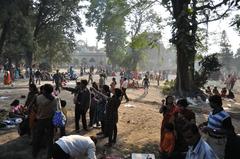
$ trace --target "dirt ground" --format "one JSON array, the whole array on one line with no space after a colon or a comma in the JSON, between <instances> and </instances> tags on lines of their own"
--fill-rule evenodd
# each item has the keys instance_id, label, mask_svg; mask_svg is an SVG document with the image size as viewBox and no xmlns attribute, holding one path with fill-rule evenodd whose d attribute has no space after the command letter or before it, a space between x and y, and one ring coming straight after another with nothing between
<instances>
[{"instance_id":1,"label":"dirt ground","mask_svg":"<svg viewBox=\"0 0 240 159\"><path fill-rule=\"evenodd\" d=\"M149 92L145 97L143 89L128 89L127 92L131 100L129 103L124 103L124 99L119 109L118 137L117 142L112 148L107 148L103 146L107 141L107 139L100 139L97 145L97 157L100 158L105 154L107 154L124 158L130 158L131 153L135 152L138 153L151 153L155 154L156 158L159 158L158 149L162 116L159 112L159 103L164 97L160 92L160 88L156 86L156 82L152 82ZM31 159L31 149L30 140L28 136L19 137L16 128L6 130L0 130L0 159ZM27 95L28 91L27 82L23 80L17 82L13 88L9 87L3 87L1 84L0 91L0 97L4 96L8 99L0 99L0 108L9 108L10 103L16 98L20 99L22 105L26 100L19 97L22 95ZM231 113L233 119L233 123L237 132L240 133L240 102L240 96L238 93L236 96L237 101L229 101L231 102L224 101L225 109ZM66 91L62 91L60 95L61 98L67 100L68 118L67 129L67 134L74 134L74 114L73 95ZM208 107L191 107L196 113L197 119L197 123L200 123L206 120L209 109ZM94 135L101 130L93 128L89 132L81 131L80 135ZM44 149L39 155L39 159L46 158ZM71 82L67 85L74 87L74 82ZM108 78L108 83L110 80L112 78Z\"/></svg>"}]
</instances>

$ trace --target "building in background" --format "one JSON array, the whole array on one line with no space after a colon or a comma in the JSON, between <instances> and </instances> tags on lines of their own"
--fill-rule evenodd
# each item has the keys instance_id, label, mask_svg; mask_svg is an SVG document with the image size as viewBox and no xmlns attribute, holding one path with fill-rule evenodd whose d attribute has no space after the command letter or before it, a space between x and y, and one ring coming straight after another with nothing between
<instances>
[{"instance_id":1,"label":"building in background","mask_svg":"<svg viewBox=\"0 0 240 159\"><path fill-rule=\"evenodd\" d=\"M80 41L77 42L77 44L76 48L73 53L72 58L72 64L75 66L85 65L89 66L93 66L106 65L107 61L106 53L104 48L98 49L98 47L92 46L88 46L85 42L80 40Z\"/></svg>"},{"instance_id":2,"label":"building in background","mask_svg":"<svg viewBox=\"0 0 240 159\"><path fill-rule=\"evenodd\" d=\"M176 50L174 46L172 44L169 48L165 48L165 47L161 41L160 41L157 46L151 49L147 49L146 52L146 57L143 62L141 62L140 68L146 71L165 71L163 70L170 71L174 71L175 72L177 68L176 59Z\"/></svg>"}]
</instances>

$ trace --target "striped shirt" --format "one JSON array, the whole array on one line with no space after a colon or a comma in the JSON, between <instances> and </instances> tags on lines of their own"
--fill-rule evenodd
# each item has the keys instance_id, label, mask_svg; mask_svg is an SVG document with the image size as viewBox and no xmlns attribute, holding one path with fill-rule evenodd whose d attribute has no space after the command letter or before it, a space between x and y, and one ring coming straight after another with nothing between
<instances>
[{"instance_id":1,"label":"striped shirt","mask_svg":"<svg viewBox=\"0 0 240 159\"><path fill-rule=\"evenodd\" d=\"M221 111L220 112L213 115L212 112L209 114L208 121L208 127L214 130L220 130L222 127L222 122L231 115L228 114L228 113L223 110Z\"/></svg>"},{"instance_id":2,"label":"striped shirt","mask_svg":"<svg viewBox=\"0 0 240 159\"><path fill-rule=\"evenodd\" d=\"M210 146L201 138L198 142L198 143L194 149L193 148L192 146L189 147L186 157L186 159L218 159L218 158Z\"/></svg>"}]
</instances>

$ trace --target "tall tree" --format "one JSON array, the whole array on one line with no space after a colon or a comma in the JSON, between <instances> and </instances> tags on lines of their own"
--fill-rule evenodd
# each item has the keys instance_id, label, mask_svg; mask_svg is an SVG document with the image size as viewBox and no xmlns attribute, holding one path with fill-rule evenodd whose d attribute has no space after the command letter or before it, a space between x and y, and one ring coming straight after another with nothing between
<instances>
[{"instance_id":1,"label":"tall tree","mask_svg":"<svg viewBox=\"0 0 240 159\"><path fill-rule=\"evenodd\" d=\"M231 50L231 46L230 44L225 30L224 29L221 35L220 47L221 47L220 53L221 61L222 64L225 69L225 71L229 72L232 71L232 67L234 59L233 58L233 52Z\"/></svg>"},{"instance_id":2,"label":"tall tree","mask_svg":"<svg viewBox=\"0 0 240 159\"><path fill-rule=\"evenodd\" d=\"M108 59L109 57L110 62L113 66L114 67L121 64L121 56L123 56L125 51L126 40L125 21L125 17L128 13L128 5L126 0L109 0L105 1L91 0L91 3L88 9L88 13L86 15L87 20L87 24L90 26L97 26L98 40L104 40L104 41L106 45L106 52Z\"/></svg>"},{"instance_id":3,"label":"tall tree","mask_svg":"<svg viewBox=\"0 0 240 159\"><path fill-rule=\"evenodd\" d=\"M70 45L63 45L67 47L70 46L74 43L74 33L76 32L80 33L83 29L82 26L81 19L78 14L81 8L79 4L82 0L67 0L69 1L61 0L50 0L52 1L44 0L33 1L34 11L35 13L33 23L33 39L35 46L40 46L45 49L48 48L48 54L56 54L59 46L63 43L63 40ZM36 50L36 47L35 50L30 51L29 54L30 58ZM30 65L32 62L30 60Z\"/></svg>"},{"instance_id":4,"label":"tall tree","mask_svg":"<svg viewBox=\"0 0 240 159\"><path fill-rule=\"evenodd\" d=\"M171 42L176 45L177 53L177 70L176 89L176 93L182 96L186 96L190 95L193 91L197 89L196 85L194 83L195 78L194 73L194 68L195 56L197 52L196 49L196 45L198 38L197 33L199 24L206 23L220 19L227 16L228 11L229 13L232 8L236 7L236 0L222 0L217 2L213 0L199 0L201 1L195 0L163 0L162 2L166 7L172 16L173 20L173 29L172 33L173 37L172 36Z\"/></svg>"},{"instance_id":5,"label":"tall tree","mask_svg":"<svg viewBox=\"0 0 240 159\"><path fill-rule=\"evenodd\" d=\"M161 24L162 18L151 8L156 4L151 1L147 3L142 3L142 4L132 8L127 18L127 21L130 27L129 32L128 30L131 39L130 40L129 46L130 48L126 54L129 58L126 58L124 63L128 63L128 66L129 64L131 70L136 70L139 62L143 60L146 55L146 49L153 48L151 47L156 47L159 40L161 36L160 32L162 27ZM135 2L131 2L134 3L130 6L134 6Z\"/></svg>"}]
</instances>

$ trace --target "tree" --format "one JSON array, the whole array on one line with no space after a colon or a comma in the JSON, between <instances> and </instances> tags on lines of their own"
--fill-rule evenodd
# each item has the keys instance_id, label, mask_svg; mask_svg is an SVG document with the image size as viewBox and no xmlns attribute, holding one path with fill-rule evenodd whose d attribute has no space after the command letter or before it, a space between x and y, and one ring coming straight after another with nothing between
<instances>
[{"instance_id":1,"label":"tree","mask_svg":"<svg viewBox=\"0 0 240 159\"><path fill-rule=\"evenodd\" d=\"M172 16L173 22L173 29L171 42L176 45L177 53L177 74L176 85L175 89L177 94L181 96L186 96L190 95L193 91L198 89L194 82L195 78L194 73L194 68L195 56L197 52L196 48L196 44L198 40L197 33L199 24L207 23L213 21L220 19L226 16L231 9L235 7L237 2L234 0L223 0L216 2L213 0L199 0L201 1L193 0L163 0L162 2L166 7ZM222 8L222 6L226 6Z\"/></svg>"},{"instance_id":2,"label":"tree","mask_svg":"<svg viewBox=\"0 0 240 159\"><path fill-rule=\"evenodd\" d=\"M1 6L0 9L1 13L2 13L0 17L0 28L2 28L0 40L0 53L1 57L10 59L10 61L14 61L19 62L19 61L23 56L24 58L24 53L26 50L26 48L31 48L32 46L32 35L30 31L31 30L30 23L26 17L27 12L26 11L26 6L28 6L28 2L27 0L19 1L10 0L8 1L0 1Z\"/></svg>"},{"instance_id":3,"label":"tree","mask_svg":"<svg viewBox=\"0 0 240 159\"><path fill-rule=\"evenodd\" d=\"M0 0L0 9L1 13L0 20L0 54L4 57L10 59L11 62L13 58L17 63L21 58L25 58L27 67L31 67L34 59L39 61L44 60L50 64L55 62L70 61L70 54L73 50L75 41L74 36L75 32L80 33L83 29L81 19L78 12L83 8L78 4L83 0L50 0L52 1L46 0L8 0L10 1ZM30 78L30 82L32 82L32 78ZM30 70L30 77L32 72Z\"/></svg>"},{"instance_id":4,"label":"tree","mask_svg":"<svg viewBox=\"0 0 240 159\"><path fill-rule=\"evenodd\" d=\"M49 55L49 62L53 62L53 60L61 59L57 58L60 53L64 53L63 55L66 53L70 53L73 48L74 44L74 34L75 32L79 33L83 30L82 26L81 19L78 14L81 8L79 4L81 0L67 0L69 1L61 0L50 0L52 1L44 0L33 1L33 8L35 13L33 17L33 39L35 46L35 50L30 50L29 55L30 57L37 52L39 52L38 48L41 48L40 51L45 50L45 55ZM32 61L29 61L31 66Z\"/></svg>"},{"instance_id":5,"label":"tree","mask_svg":"<svg viewBox=\"0 0 240 159\"><path fill-rule=\"evenodd\" d=\"M129 32L131 40L128 46L129 46L130 50L129 48L125 55L129 57L124 59L124 63L129 65L131 70L136 70L137 68L138 63L143 60L146 55L146 49L157 47L157 43L159 40L161 36L160 32L162 27L161 24L162 19L159 16L153 9L152 11L152 6L156 3L150 2L142 4L132 8L127 18L127 21L130 26ZM132 6L136 3L132 2Z\"/></svg>"},{"instance_id":6,"label":"tree","mask_svg":"<svg viewBox=\"0 0 240 159\"><path fill-rule=\"evenodd\" d=\"M220 45L221 49L220 52L221 62L223 66L224 67L226 72L231 72L232 70L232 65L234 60L233 57L233 52L231 50L231 45L229 43L229 39L228 41L227 35L225 30L223 30L221 37Z\"/></svg>"},{"instance_id":7,"label":"tree","mask_svg":"<svg viewBox=\"0 0 240 159\"><path fill-rule=\"evenodd\" d=\"M238 73L240 73L240 48L238 49L237 50L237 51L234 57L234 64Z\"/></svg>"},{"instance_id":8,"label":"tree","mask_svg":"<svg viewBox=\"0 0 240 159\"><path fill-rule=\"evenodd\" d=\"M128 5L126 0L109 0L105 1L91 0L91 3L88 9L88 13L86 15L87 20L87 24L90 26L97 26L98 40L104 40L104 41L106 45L106 52L108 59L109 57L110 62L113 66L114 67L121 64L122 58L126 49L125 44L126 46L126 40L125 21L125 17L128 13Z\"/></svg>"}]
</instances>

